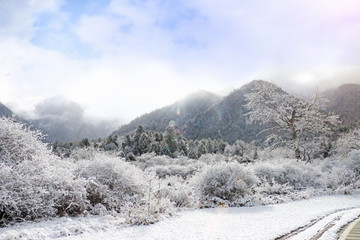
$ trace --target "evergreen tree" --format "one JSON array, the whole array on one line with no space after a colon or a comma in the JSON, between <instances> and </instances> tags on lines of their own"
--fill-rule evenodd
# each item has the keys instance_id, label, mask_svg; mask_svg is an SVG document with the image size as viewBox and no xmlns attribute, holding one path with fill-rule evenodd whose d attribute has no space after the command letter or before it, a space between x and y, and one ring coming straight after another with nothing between
<instances>
[{"instance_id":1,"label":"evergreen tree","mask_svg":"<svg viewBox=\"0 0 360 240\"><path fill-rule=\"evenodd\" d=\"M177 155L177 152L178 148L175 134L175 130L174 128L169 126L166 129L164 140L167 146L168 146L169 156L174 157L178 156Z\"/></svg>"}]
</instances>

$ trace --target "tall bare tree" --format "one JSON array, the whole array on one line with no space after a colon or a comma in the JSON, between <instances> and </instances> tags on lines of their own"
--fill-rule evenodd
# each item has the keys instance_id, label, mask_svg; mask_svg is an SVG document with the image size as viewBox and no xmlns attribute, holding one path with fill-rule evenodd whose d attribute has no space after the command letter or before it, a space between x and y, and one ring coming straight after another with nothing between
<instances>
[{"instance_id":1,"label":"tall bare tree","mask_svg":"<svg viewBox=\"0 0 360 240\"><path fill-rule=\"evenodd\" d=\"M321 151L325 151L329 138L332 134L331 127L337 125L339 121L338 116L331 113L327 113L325 109L326 101L317 94L312 101L307 101L298 97L290 95L274 84L263 81L256 81L251 93L247 94L246 98L248 102L245 106L250 111L247 115L250 122L257 122L261 124L269 124L273 126L259 133L268 133L267 142L272 144L273 146L284 145L293 150L296 158L309 161L312 153Z\"/></svg>"}]
</instances>

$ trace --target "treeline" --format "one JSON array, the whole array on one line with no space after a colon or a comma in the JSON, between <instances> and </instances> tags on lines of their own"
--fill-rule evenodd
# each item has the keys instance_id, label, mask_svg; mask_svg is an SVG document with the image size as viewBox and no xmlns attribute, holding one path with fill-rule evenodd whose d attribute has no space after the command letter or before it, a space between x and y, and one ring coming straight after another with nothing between
<instances>
[{"instance_id":1,"label":"treeline","mask_svg":"<svg viewBox=\"0 0 360 240\"><path fill-rule=\"evenodd\" d=\"M181 132L172 126L168 126L163 133L155 131L146 130L140 125L136 130L124 136L112 135L109 136L105 139L99 139L95 141L90 141L86 138L79 142L63 143L57 142L53 144L53 151L63 157L69 157L73 149L78 148L86 148L91 147L106 151L117 151L119 156L124 158L129 161L134 161L138 157L146 153L153 153L158 156L165 155L174 158L180 156L184 156L193 159L198 159L205 154L220 154L237 157L241 161L250 161L257 158L258 153L257 152L258 146L254 143L246 143L242 140L238 140L233 144L231 145L221 139L212 139L190 140L184 137Z\"/></svg>"}]
</instances>

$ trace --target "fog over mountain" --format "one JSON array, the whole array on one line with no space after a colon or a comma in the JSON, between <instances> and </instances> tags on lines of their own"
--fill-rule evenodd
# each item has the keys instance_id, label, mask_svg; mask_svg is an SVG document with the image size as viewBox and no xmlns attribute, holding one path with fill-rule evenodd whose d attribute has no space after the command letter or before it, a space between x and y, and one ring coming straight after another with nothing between
<instances>
[{"instance_id":1,"label":"fog over mountain","mask_svg":"<svg viewBox=\"0 0 360 240\"><path fill-rule=\"evenodd\" d=\"M214 94L203 91L194 93L186 98L171 105L140 116L128 124L124 125L113 134L123 135L134 130L141 124L146 130L164 131L171 121L175 124L175 128L181 131L186 138L193 139L211 138L212 139L220 138L230 143L235 142L238 138L249 142L263 137L256 134L268 126L260 126L257 124L248 124L246 120L246 113L249 111L245 109L244 104L246 104L245 95L251 91L255 82L263 82L265 81L255 80L245 85L238 89L234 90L225 97L221 98Z\"/></svg>"},{"instance_id":2,"label":"fog over mountain","mask_svg":"<svg viewBox=\"0 0 360 240\"><path fill-rule=\"evenodd\" d=\"M355 124L359 122L360 118L360 84L344 84L336 88L330 89L324 92L324 96L329 99L329 109L340 115L345 124Z\"/></svg>"},{"instance_id":3,"label":"fog over mountain","mask_svg":"<svg viewBox=\"0 0 360 240\"><path fill-rule=\"evenodd\" d=\"M221 98L211 93L205 91L192 94L182 100L170 105L143 115L120 127L114 134L124 135L134 130L141 124L146 130L164 131L171 121L175 125L176 129L180 130L185 137L189 139L196 139L209 138L213 139L220 138L230 143L234 143L238 138L248 142L255 141L260 141L265 135L258 135L259 132L269 127L256 124L248 124L246 115L248 111L244 106L246 103L245 95L251 91L256 82L266 82L261 80L255 80L239 88L234 90L227 95ZM360 85L354 84L346 84L339 87L325 91L323 95L329 99L329 109L340 115L345 124L354 124L360 120ZM317 90L313 89L311 93L298 93L307 97ZM282 91L279 87L279 91Z\"/></svg>"},{"instance_id":4,"label":"fog over mountain","mask_svg":"<svg viewBox=\"0 0 360 240\"><path fill-rule=\"evenodd\" d=\"M224 97L203 90L195 92L172 104L141 115L130 122L121 126L122 122L118 120L106 119L99 119L87 115L83 106L62 96L57 96L45 99L36 105L33 111L25 113L12 112L8 107L0 103L0 116L10 117L17 113L16 119L27 122L37 128L41 129L46 136L46 141L54 142L59 141L63 142L78 141L84 138L94 139L112 134L124 135L134 130L140 125L149 130L163 132L170 122L186 137L190 139L214 138L220 138L230 143L240 139L247 141L259 140L262 136L256 134L266 127L255 124L249 125L246 120L247 111L244 107L246 94L250 92L256 80L234 90ZM327 90L323 94L329 101L329 109L340 115L346 125L356 124L360 118L360 84L345 84L335 88Z\"/></svg>"},{"instance_id":5,"label":"fog over mountain","mask_svg":"<svg viewBox=\"0 0 360 240\"><path fill-rule=\"evenodd\" d=\"M125 134L131 131L136 129L141 124L145 129L158 131L163 132L168 125L171 120L176 126L176 128L182 131L185 131L187 124L199 114L205 111L215 104L221 100L221 97L215 94L203 90L195 92L176 102L170 105L153 111L149 113L144 114L138 117L129 123L122 126L116 131L114 133L121 135Z\"/></svg>"},{"instance_id":6,"label":"fog over mountain","mask_svg":"<svg viewBox=\"0 0 360 240\"><path fill-rule=\"evenodd\" d=\"M98 119L98 118L87 116L83 107L77 103L61 96L56 96L44 100L36 105L34 111L24 113L23 111L18 115L0 102L0 116L9 117L15 117L16 120L23 122L36 128L41 130L45 136L45 140L51 142L59 141L63 142L76 141L80 140L84 138L94 139L108 136L113 131L120 126L119 120Z\"/></svg>"},{"instance_id":7,"label":"fog over mountain","mask_svg":"<svg viewBox=\"0 0 360 240\"><path fill-rule=\"evenodd\" d=\"M85 138L96 139L94 138L104 137L111 133L118 125L117 121L105 120L98 120L85 115L84 108L77 103L61 96L56 96L44 100L38 104L36 106L31 120L34 125L42 130L47 135L46 140L53 142L56 141L76 141Z\"/></svg>"}]
</instances>

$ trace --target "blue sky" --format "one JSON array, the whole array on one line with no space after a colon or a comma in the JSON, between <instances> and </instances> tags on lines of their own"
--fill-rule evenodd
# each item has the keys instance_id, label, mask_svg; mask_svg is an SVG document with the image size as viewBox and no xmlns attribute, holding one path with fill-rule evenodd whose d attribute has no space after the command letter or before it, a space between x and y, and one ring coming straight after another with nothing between
<instances>
[{"instance_id":1,"label":"blue sky","mask_svg":"<svg viewBox=\"0 0 360 240\"><path fill-rule=\"evenodd\" d=\"M18 111L31 111L34 106L45 99L60 95L80 103L89 115L110 118L116 117L127 121L137 116L173 102L186 95L199 89L220 92L240 86L254 79L261 79L277 83L286 90L301 93L313 88L323 89L347 82L359 82L360 64L360 4L359 0L273 0L225 0L221 1L211 0L68 0L14 0L10 1L0 0L0 101L8 104Z\"/></svg>"}]
</instances>

